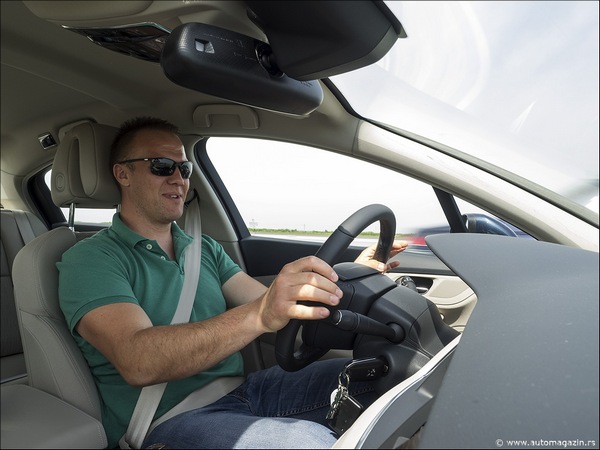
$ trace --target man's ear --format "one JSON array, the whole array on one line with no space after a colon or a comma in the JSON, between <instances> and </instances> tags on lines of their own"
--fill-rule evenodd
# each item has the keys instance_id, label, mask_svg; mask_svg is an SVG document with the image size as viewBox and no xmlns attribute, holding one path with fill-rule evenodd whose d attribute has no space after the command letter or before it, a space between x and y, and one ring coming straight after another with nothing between
<instances>
[{"instance_id":1,"label":"man's ear","mask_svg":"<svg viewBox=\"0 0 600 450\"><path fill-rule=\"evenodd\" d=\"M125 168L123 164L114 164L113 167L113 175L118 183L122 186L129 186L130 184L129 175L129 171Z\"/></svg>"}]
</instances>

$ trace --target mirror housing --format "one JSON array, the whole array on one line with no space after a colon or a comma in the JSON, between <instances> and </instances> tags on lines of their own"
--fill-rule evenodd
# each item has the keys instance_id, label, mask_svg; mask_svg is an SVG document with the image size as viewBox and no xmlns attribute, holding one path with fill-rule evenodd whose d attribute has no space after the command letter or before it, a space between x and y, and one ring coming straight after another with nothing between
<instances>
[{"instance_id":1,"label":"mirror housing","mask_svg":"<svg viewBox=\"0 0 600 450\"><path fill-rule=\"evenodd\" d=\"M323 99L323 92L319 81L300 81L288 77L278 68L276 59L268 44L245 35L217 27L198 23L186 23L175 28L167 39L162 52L160 63L165 74L171 81L184 87L248 106L298 116L306 116L319 107Z\"/></svg>"},{"instance_id":2,"label":"mirror housing","mask_svg":"<svg viewBox=\"0 0 600 450\"><path fill-rule=\"evenodd\" d=\"M506 236L517 237L516 232L505 223L496 218L485 214L477 213L463 214L463 219L467 228L467 232L472 233L504 235Z\"/></svg>"},{"instance_id":3,"label":"mirror housing","mask_svg":"<svg viewBox=\"0 0 600 450\"><path fill-rule=\"evenodd\" d=\"M392 48L399 38L406 38L407 35L402 25L382 0L345 1L329 0L307 1L289 1L247 0L248 16L264 33L278 58L279 67L289 76L298 80L322 79L348 72L374 63L379 60Z\"/></svg>"}]
</instances>

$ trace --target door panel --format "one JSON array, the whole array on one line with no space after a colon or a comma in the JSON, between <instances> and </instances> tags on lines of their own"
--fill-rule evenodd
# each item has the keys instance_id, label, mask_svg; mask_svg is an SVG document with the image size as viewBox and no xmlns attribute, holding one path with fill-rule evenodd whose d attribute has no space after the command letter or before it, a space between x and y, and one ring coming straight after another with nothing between
<instances>
[{"instance_id":1,"label":"door panel","mask_svg":"<svg viewBox=\"0 0 600 450\"><path fill-rule=\"evenodd\" d=\"M419 292L427 298L437 305L438 309L446 323L458 331L462 332L476 303L477 299L472 289L456 276L417 273L413 272L401 272L390 274L391 279L397 280L402 276L408 276L412 278L416 285Z\"/></svg>"},{"instance_id":2,"label":"door panel","mask_svg":"<svg viewBox=\"0 0 600 450\"><path fill-rule=\"evenodd\" d=\"M248 274L254 277L260 277L276 275L283 267L286 264L306 256L314 255L322 244L315 242L302 241L252 236L240 240L240 246ZM353 261L363 249L358 247L350 247L342 256L340 261Z\"/></svg>"}]
</instances>

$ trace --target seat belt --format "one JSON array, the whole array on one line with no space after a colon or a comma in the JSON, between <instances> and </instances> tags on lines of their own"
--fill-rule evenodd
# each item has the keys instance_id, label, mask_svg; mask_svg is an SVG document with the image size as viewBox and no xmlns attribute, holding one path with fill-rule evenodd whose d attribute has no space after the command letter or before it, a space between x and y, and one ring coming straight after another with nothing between
<instances>
[{"instance_id":1,"label":"seat belt","mask_svg":"<svg viewBox=\"0 0 600 450\"><path fill-rule=\"evenodd\" d=\"M184 281L177 308L170 324L186 323L189 321L198 283L201 263L201 243L202 239L199 203L199 196L194 189L194 196L188 201L184 228L194 239L186 251L184 265ZM120 439L119 444L121 448L139 449L142 445L168 382L144 387L141 392L137 402L125 435Z\"/></svg>"},{"instance_id":2,"label":"seat belt","mask_svg":"<svg viewBox=\"0 0 600 450\"><path fill-rule=\"evenodd\" d=\"M25 245L35 238L35 235L32 228L31 224L28 219L25 212L17 210L13 210L15 221L21 237Z\"/></svg>"}]
</instances>

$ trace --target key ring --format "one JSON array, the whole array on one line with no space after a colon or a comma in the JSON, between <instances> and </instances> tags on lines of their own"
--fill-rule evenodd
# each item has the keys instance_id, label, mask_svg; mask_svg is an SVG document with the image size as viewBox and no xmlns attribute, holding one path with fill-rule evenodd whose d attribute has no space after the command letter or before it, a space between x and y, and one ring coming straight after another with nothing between
<instances>
[{"instance_id":1,"label":"key ring","mask_svg":"<svg viewBox=\"0 0 600 450\"><path fill-rule=\"evenodd\" d=\"M338 376L338 384L341 386L347 387L349 385L350 379L348 374L344 369Z\"/></svg>"}]
</instances>

